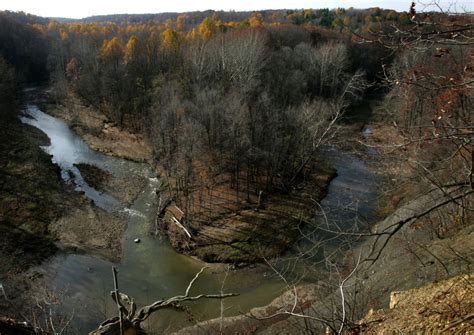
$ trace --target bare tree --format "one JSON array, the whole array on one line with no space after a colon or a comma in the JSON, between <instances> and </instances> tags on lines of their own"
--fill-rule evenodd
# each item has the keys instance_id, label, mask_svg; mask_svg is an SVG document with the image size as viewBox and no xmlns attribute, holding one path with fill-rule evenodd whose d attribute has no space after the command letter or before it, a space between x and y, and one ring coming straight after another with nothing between
<instances>
[{"instance_id":1,"label":"bare tree","mask_svg":"<svg viewBox=\"0 0 474 335\"><path fill-rule=\"evenodd\" d=\"M97 329L90 334L99 335L107 334L111 335L118 334L122 331L125 333L129 330L133 330L139 334L146 334L139 325L146 320L152 313L165 309L171 309L179 311L187 310L183 303L190 301L196 301L202 299L218 299L220 300L239 295L235 293L223 293L221 288L221 294L200 294L192 296L190 293L193 285L206 268L204 266L194 277L189 283L184 294L161 300L156 301L150 305L141 308L137 310L137 306L134 299L127 295L117 290L111 292L112 299L120 306L120 319L117 317L104 321Z\"/></svg>"}]
</instances>

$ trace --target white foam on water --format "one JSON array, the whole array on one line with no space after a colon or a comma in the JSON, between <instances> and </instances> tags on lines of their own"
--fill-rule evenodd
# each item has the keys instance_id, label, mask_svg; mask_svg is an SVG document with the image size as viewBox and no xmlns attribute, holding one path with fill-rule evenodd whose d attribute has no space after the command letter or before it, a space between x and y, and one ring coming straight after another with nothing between
<instances>
[{"instance_id":1,"label":"white foam on water","mask_svg":"<svg viewBox=\"0 0 474 335\"><path fill-rule=\"evenodd\" d=\"M121 212L125 213L131 216L135 216L143 218L146 218L145 214L137 210L128 208L125 208L120 211Z\"/></svg>"}]
</instances>

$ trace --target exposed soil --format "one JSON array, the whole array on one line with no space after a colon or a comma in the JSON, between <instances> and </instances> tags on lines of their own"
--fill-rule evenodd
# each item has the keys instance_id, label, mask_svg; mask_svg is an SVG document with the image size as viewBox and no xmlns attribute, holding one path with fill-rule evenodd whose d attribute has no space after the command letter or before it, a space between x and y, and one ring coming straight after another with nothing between
<instances>
[{"instance_id":1,"label":"exposed soil","mask_svg":"<svg viewBox=\"0 0 474 335\"><path fill-rule=\"evenodd\" d=\"M87 183L99 191L107 193L117 199L126 206L130 206L134 201L146 185L147 181L146 178L135 175L129 175L125 180L122 178L117 178L107 171L103 170L96 166L84 163L74 164L80 171L82 176Z\"/></svg>"},{"instance_id":2,"label":"exposed soil","mask_svg":"<svg viewBox=\"0 0 474 335\"><path fill-rule=\"evenodd\" d=\"M53 102L49 97L49 91L45 91L39 99L43 101L41 106L44 111L63 120L89 145L91 149L110 155L138 162L150 162L152 157L152 149L150 145L143 136L121 129L114 124L108 121L107 117L99 111L93 107L84 105L80 100L71 93L65 99L60 102Z\"/></svg>"},{"instance_id":3,"label":"exposed soil","mask_svg":"<svg viewBox=\"0 0 474 335\"><path fill-rule=\"evenodd\" d=\"M50 229L51 233L58 239L57 244L61 249L98 255L113 261L120 261L122 254L122 237L126 227L125 219L112 215L89 204L84 206L70 210L67 215L63 216L51 224Z\"/></svg>"},{"instance_id":4,"label":"exposed soil","mask_svg":"<svg viewBox=\"0 0 474 335\"><path fill-rule=\"evenodd\" d=\"M360 321L356 331L368 334L417 333L434 333L469 334L474 332L474 274L457 276L453 278L416 289L400 292L392 292L391 297L391 309L385 310L369 311L368 315Z\"/></svg>"}]
</instances>

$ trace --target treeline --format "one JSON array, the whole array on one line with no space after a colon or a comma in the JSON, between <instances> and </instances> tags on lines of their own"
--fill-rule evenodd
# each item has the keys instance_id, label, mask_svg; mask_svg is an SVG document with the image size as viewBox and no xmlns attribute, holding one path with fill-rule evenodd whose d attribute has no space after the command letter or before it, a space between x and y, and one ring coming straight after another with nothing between
<instances>
[{"instance_id":1,"label":"treeline","mask_svg":"<svg viewBox=\"0 0 474 335\"><path fill-rule=\"evenodd\" d=\"M376 28L376 24L383 22L397 22L405 24L409 23L410 19L407 12L398 12L393 10L376 7L365 9L356 9L352 7L346 9L341 8L333 9L326 8L320 9L295 9L273 10L247 11L216 11L212 10L180 13L134 14L122 14L93 16L79 19L56 18L60 23L94 23L133 24L154 23L165 24L173 22L181 21L186 29L190 30L196 27L206 18L211 18L233 26L241 25L244 26L249 26L258 22L265 24L295 24L297 25L308 24L320 26L327 28L343 29L344 26L359 30L367 30Z\"/></svg>"},{"instance_id":2,"label":"treeline","mask_svg":"<svg viewBox=\"0 0 474 335\"><path fill-rule=\"evenodd\" d=\"M71 84L79 95L91 104L106 111L120 125L138 127L151 101L148 96L155 80L161 76L179 77L185 88L189 86L193 75L197 75L197 81L211 80L227 89L235 84L236 76L258 78L256 86L266 85L272 100L281 107L299 103L307 97L332 95L330 85L337 86L342 77L332 83L319 82L317 78L323 73L313 73L309 79L309 67L316 66L304 47L318 47L326 43L345 45L342 68L353 73L359 68L369 75L369 81L377 80L377 74L383 61L390 62L390 56L383 48L362 46L351 42L350 35L322 29L312 26L299 26L291 25L244 27L231 28L212 18L205 18L196 29L187 32L158 24L119 25L75 24L62 25L55 22L36 27L50 40L52 51L49 56L50 70L55 81L66 81ZM257 34L262 56L252 60L252 55L239 55L244 51L239 49L238 42L245 48L247 41L251 41ZM253 62L261 62L255 72L241 74L229 73L231 66L240 66L239 62ZM228 64L225 57L241 57ZM223 62L222 71L216 67L219 60Z\"/></svg>"},{"instance_id":3,"label":"treeline","mask_svg":"<svg viewBox=\"0 0 474 335\"><path fill-rule=\"evenodd\" d=\"M11 21L7 13L8 25L1 28L6 39L17 40L14 48L2 48L8 62L15 66L26 55L30 56L33 72L29 71L31 78L41 78L48 73L59 99L64 99L72 91L88 104L94 106L119 126L146 134L153 145L156 161L165 167L173 190L178 198L184 195L187 204L191 201L189 197L196 188L213 185L219 181L229 183L234 191L237 204L262 190L289 192L298 184L316 150L333 132L329 130L347 107L363 96L367 80L366 71L372 81L383 57L367 57L367 54L383 56L383 48L360 46L352 42L349 34L308 25L281 24L269 26L257 17L248 24L227 24L215 17L207 17L192 30L186 29L186 21L178 17L175 22L128 24L60 24L54 21L23 24ZM13 32L15 25L23 25L17 31L24 32L25 36ZM24 49L23 41L29 41L29 51Z\"/></svg>"}]
</instances>

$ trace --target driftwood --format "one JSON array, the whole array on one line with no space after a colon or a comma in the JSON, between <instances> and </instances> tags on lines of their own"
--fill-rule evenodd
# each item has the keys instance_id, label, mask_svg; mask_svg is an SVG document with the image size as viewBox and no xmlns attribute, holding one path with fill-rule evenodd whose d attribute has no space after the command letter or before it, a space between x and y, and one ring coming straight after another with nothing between
<instances>
[{"instance_id":1,"label":"driftwood","mask_svg":"<svg viewBox=\"0 0 474 335\"><path fill-rule=\"evenodd\" d=\"M191 235L187 229L173 216L172 219L175 224L184 231L189 238L191 238Z\"/></svg>"}]
</instances>

